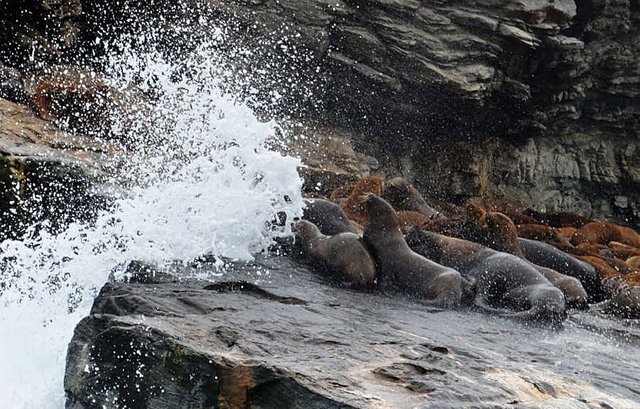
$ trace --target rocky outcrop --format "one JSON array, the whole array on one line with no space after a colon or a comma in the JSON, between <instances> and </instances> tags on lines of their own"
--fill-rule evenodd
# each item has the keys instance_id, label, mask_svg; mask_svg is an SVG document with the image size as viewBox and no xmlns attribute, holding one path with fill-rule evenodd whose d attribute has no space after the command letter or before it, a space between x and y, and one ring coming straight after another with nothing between
<instances>
[{"instance_id":1,"label":"rocky outcrop","mask_svg":"<svg viewBox=\"0 0 640 409\"><path fill-rule=\"evenodd\" d=\"M79 218L88 218L99 208L98 203L105 203L106 197L98 191L98 182L103 178L102 167L111 157L115 148L78 135L71 135L60 130L50 123L41 119L28 107L0 99L0 217L2 228L0 232L0 240L18 237L33 223L46 220L50 223L50 229L54 231L70 221Z\"/></svg>"},{"instance_id":2,"label":"rocky outcrop","mask_svg":"<svg viewBox=\"0 0 640 409\"><path fill-rule=\"evenodd\" d=\"M89 316L78 325L69 347L65 384L68 408L129 407L148 408L203 407L226 408L365 408L378 407L489 408L515 405L530 408L563 407L606 407L629 408L637 406L635 386L640 379L637 357L640 353L640 334L635 326L601 319L593 313L575 313L559 333L469 311L445 311L430 309L403 297L359 292L335 286L289 259L270 256L251 263L228 263L224 275L211 282L188 279L196 272L200 278L213 267L202 261L168 275L136 262L129 266L130 283L109 283L101 290Z\"/></svg>"}]
</instances>

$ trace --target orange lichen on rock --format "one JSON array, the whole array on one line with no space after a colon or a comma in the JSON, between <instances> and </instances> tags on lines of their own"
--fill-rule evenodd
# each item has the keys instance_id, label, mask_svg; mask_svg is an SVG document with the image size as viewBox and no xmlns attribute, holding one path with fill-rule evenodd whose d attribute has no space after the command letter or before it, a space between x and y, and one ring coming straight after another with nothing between
<instances>
[{"instance_id":1,"label":"orange lichen on rock","mask_svg":"<svg viewBox=\"0 0 640 409\"><path fill-rule=\"evenodd\" d=\"M606 245L612 241L619 242L634 247L640 248L640 235L630 228L606 222L591 222L576 231L570 240L572 244L577 245L581 243L602 244Z\"/></svg>"}]
</instances>

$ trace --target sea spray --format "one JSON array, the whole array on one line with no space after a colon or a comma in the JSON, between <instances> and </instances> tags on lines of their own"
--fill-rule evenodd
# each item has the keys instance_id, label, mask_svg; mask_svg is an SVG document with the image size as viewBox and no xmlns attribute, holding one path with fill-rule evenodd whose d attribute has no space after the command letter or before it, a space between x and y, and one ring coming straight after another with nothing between
<instances>
[{"instance_id":1,"label":"sea spray","mask_svg":"<svg viewBox=\"0 0 640 409\"><path fill-rule=\"evenodd\" d=\"M257 252L264 251L276 236L290 233L289 225L275 226L272 222L284 213L289 221L301 214L301 181L297 173L298 159L283 156L269 149L278 133L276 123L259 121L250 108L223 91L220 80L228 76L228 65L220 63L215 41L194 47L187 54L171 56L153 49L119 47L122 52L108 59L105 81L115 90L126 115L112 118L112 135L128 148L112 170L117 176L113 184L121 187L119 196L109 209L90 222L72 224L60 234L52 234L44 230L22 241L5 241L0 246L1 281L0 296L0 407L50 408L64 406L63 379L66 349L76 323L88 313L94 296L118 265L131 260L141 260L161 264L177 260L188 261L206 253L240 259L249 259Z\"/></svg>"}]
</instances>

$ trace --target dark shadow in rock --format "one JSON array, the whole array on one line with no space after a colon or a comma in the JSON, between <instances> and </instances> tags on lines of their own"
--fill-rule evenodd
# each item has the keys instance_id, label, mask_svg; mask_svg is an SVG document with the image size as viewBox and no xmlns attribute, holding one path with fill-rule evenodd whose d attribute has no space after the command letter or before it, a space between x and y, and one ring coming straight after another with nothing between
<instances>
[{"instance_id":1,"label":"dark shadow in rock","mask_svg":"<svg viewBox=\"0 0 640 409\"><path fill-rule=\"evenodd\" d=\"M233 282L221 282L205 286L204 289L220 292L231 292L235 293L239 292L258 297L264 298L272 301L276 301L284 304L307 305L306 301L293 297L285 297L276 295L265 290L254 284L244 281L235 281Z\"/></svg>"}]
</instances>

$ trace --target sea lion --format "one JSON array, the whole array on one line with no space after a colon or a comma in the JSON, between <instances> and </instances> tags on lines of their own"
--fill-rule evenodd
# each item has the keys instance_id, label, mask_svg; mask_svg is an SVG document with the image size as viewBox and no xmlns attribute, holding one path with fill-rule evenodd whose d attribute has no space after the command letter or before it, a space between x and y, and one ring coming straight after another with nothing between
<instances>
[{"instance_id":1,"label":"sea lion","mask_svg":"<svg viewBox=\"0 0 640 409\"><path fill-rule=\"evenodd\" d=\"M605 258L613 258L614 254L608 246L600 244L580 243L574 248Z\"/></svg>"},{"instance_id":2,"label":"sea lion","mask_svg":"<svg viewBox=\"0 0 640 409\"><path fill-rule=\"evenodd\" d=\"M376 195L370 195L365 203L368 216L368 222L364 228L363 239L371 250L378 267L380 281L383 286L391 285L420 298L427 303L443 307L456 307L460 305L463 292L463 281L459 271L438 264L416 253L409 248L400 229L400 224L394 209L388 202Z\"/></svg>"},{"instance_id":3,"label":"sea lion","mask_svg":"<svg viewBox=\"0 0 640 409\"><path fill-rule=\"evenodd\" d=\"M435 218L442 217L442 213L428 205L426 201L419 191L405 179L401 177L397 177L389 180L384 183L384 190L382 194L382 198L388 201L396 210L403 211L413 211L421 213L430 219Z\"/></svg>"},{"instance_id":4,"label":"sea lion","mask_svg":"<svg viewBox=\"0 0 640 409\"><path fill-rule=\"evenodd\" d=\"M636 256L629 257L626 261L627 264L631 267L635 269L640 269L640 255L636 255Z\"/></svg>"},{"instance_id":5,"label":"sea lion","mask_svg":"<svg viewBox=\"0 0 640 409\"><path fill-rule=\"evenodd\" d=\"M294 224L293 229L301 241L304 253L311 261L339 279L360 287L368 287L373 285L376 277L375 263L358 235L348 232L344 232L331 236L323 235L316 225L306 220L302 220Z\"/></svg>"},{"instance_id":6,"label":"sea lion","mask_svg":"<svg viewBox=\"0 0 640 409\"><path fill-rule=\"evenodd\" d=\"M640 248L630 246L614 241L609 241L608 245L614 256L624 260L634 256L640 256Z\"/></svg>"},{"instance_id":7,"label":"sea lion","mask_svg":"<svg viewBox=\"0 0 640 409\"><path fill-rule=\"evenodd\" d=\"M576 231L571 238L571 242L574 246L581 243L600 244L605 245L612 241L618 242L633 247L640 248L640 235L630 228L606 222L593 222L585 225Z\"/></svg>"},{"instance_id":8,"label":"sea lion","mask_svg":"<svg viewBox=\"0 0 640 409\"><path fill-rule=\"evenodd\" d=\"M590 302L596 302L602 300L604 295L601 281L596 271L591 265L576 258L548 244L538 241L521 238L518 241L523 255L525 259L537 265L550 268L562 274L577 278L581 283L589 296Z\"/></svg>"},{"instance_id":9,"label":"sea lion","mask_svg":"<svg viewBox=\"0 0 640 409\"><path fill-rule=\"evenodd\" d=\"M487 211L477 204L471 203L467 205L465 215L461 217L433 220L423 226L424 229L448 236L454 237L478 243L498 251L505 252L518 256L522 256L518 241L518 233L515 224L504 213Z\"/></svg>"},{"instance_id":10,"label":"sea lion","mask_svg":"<svg viewBox=\"0 0 640 409\"><path fill-rule=\"evenodd\" d=\"M550 268L541 266L531 263L532 266L539 272L564 294L567 308L579 309L580 310L588 309L589 306L588 301L589 298L587 293L580 281L576 278L558 272ZM529 264L530 262L525 259L521 259Z\"/></svg>"},{"instance_id":11,"label":"sea lion","mask_svg":"<svg viewBox=\"0 0 640 409\"><path fill-rule=\"evenodd\" d=\"M327 200L319 199L304 199L303 220L307 220L316 225L323 234L328 235L334 235L345 232L355 233L346 215L340 206Z\"/></svg>"},{"instance_id":12,"label":"sea lion","mask_svg":"<svg viewBox=\"0 0 640 409\"><path fill-rule=\"evenodd\" d=\"M383 182L380 177L372 176L367 176L358 180L346 201L341 205L348 218L360 225L365 225L367 221L367 214L365 210L365 202L368 194L381 195L383 187Z\"/></svg>"},{"instance_id":13,"label":"sea lion","mask_svg":"<svg viewBox=\"0 0 640 409\"><path fill-rule=\"evenodd\" d=\"M554 229L548 226L539 224L521 224L517 226L518 237L534 240L549 242L555 242L562 243L566 245L570 245L569 240L563 236Z\"/></svg>"},{"instance_id":14,"label":"sea lion","mask_svg":"<svg viewBox=\"0 0 640 409\"><path fill-rule=\"evenodd\" d=\"M485 246L465 240L450 237L416 228L405 238L412 249L430 259L457 270L466 278L474 282L477 292L474 304L484 310L512 317L559 323L566 317L565 306L565 298L562 292L557 288L529 263L514 255L496 251Z\"/></svg>"},{"instance_id":15,"label":"sea lion","mask_svg":"<svg viewBox=\"0 0 640 409\"><path fill-rule=\"evenodd\" d=\"M605 314L611 314L625 318L634 319L640 318L640 286L631 287L617 280L607 284L613 286L609 291L614 295L609 299L595 305L594 308Z\"/></svg>"},{"instance_id":16,"label":"sea lion","mask_svg":"<svg viewBox=\"0 0 640 409\"><path fill-rule=\"evenodd\" d=\"M580 228L589 223L593 222L593 220L575 213L567 212L540 212L530 209L526 209L523 213L543 224L556 228L569 227Z\"/></svg>"}]
</instances>

